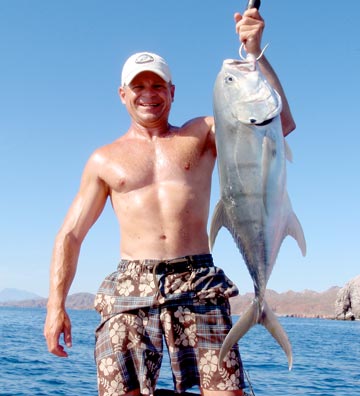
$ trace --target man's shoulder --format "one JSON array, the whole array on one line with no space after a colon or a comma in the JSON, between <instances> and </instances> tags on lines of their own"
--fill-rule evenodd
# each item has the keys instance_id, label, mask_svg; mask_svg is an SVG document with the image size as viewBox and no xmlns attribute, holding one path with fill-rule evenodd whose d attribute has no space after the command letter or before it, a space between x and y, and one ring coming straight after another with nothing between
<instances>
[{"instance_id":1,"label":"man's shoulder","mask_svg":"<svg viewBox=\"0 0 360 396\"><path fill-rule=\"evenodd\" d=\"M213 123L214 123L214 120L212 116L198 116L200 117L196 117L189 120L182 125L181 128L191 128L195 127L207 129L211 128Z\"/></svg>"},{"instance_id":2,"label":"man's shoulder","mask_svg":"<svg viewBox=\"0 0 360 396\"><path fill-rule=\"evenodd\" d=\"M184 133L200 135L205 136L210 132L213 130L214 120L212 116L202 116L191 119L182 125L180 129Z\"/></svg>"},{"instance_id":3,"label":"man's shoulder","mask_svg":"<svg viewBox=\"0 0 360 396\"><path fill-rule=\"evenodd\" d=\"M127 134L124 134L115 140L111 142L97 148L92 154L90 158L97 159L110 157L114 152L118 152L120 150L126 150L126 145L130 144L130 140Z\"/></svg>"},{"instance_id":4,"label":"man's shoulder","mask_svg":"<svg viewBox=\"0 0 360 396\"><path fill-rule=\"evenodd\" d=\"M108 185L111 186L111 178L110 176L114 174L121 175L130 162L132 149L128 140L124 135L112 142L99 147L93 151L88 160L84 170L84 174L90 177L102 180Z\"/></svg>"},{"instance_id":5,"label":"man's shoulder","mask_svg":"<svg viewBox=\"0 0 360 396\"><path fill-rule=\"evenodd\" d=\"M191 137L195 137L198 142L202 148L203 152L207 151L212 152L215 157L216 155L215 141L214 126L214 120L212 116L203 116L194 118L185 123L181 128L182 134Z\"/></svg>"}]
</instances>

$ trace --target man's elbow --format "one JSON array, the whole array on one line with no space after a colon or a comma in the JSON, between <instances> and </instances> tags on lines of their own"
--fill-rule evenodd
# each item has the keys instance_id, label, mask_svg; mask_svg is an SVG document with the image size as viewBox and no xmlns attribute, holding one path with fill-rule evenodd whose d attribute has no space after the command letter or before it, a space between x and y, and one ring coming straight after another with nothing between
<instances>
[{"instance_id":1,"label":"man's elbow","mask_svg":"<svg viewBox=\"0 0 360 396\"><path fill-rule=\"evenodd\" d=\"M82 243L82 238L78 236L72 231L70 231L60 230L60 231L57 235L55 241L55 249L68 251L79 250Z\"/></svg>"},{"instance_id":2,"label":"man's elbow","mask_svg":"<svg viewBox=\"0 0 360 396\"><path fill-rule=\"evenodd\" d=\"M292 121L288 122L284 125L283 126L283 134L285 137L290 134L290 133L296 129L296 124L294 120L290 120Z\"/></svg>"}]
</instances>

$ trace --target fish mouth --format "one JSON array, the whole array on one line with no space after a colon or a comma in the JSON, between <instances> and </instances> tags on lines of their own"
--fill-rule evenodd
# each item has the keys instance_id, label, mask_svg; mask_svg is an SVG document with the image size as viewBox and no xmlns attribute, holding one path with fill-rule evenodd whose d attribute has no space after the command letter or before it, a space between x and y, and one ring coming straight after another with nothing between
<instances>
[{"instance_id":1,"label":"fish mouth","mask_svg":"<svg viewBox=\"0 0 360 396\"><path fill-rule=\"evenodd\" d=\"M274 119L274 117L272 118L270 118L262 122L258 123L256 121L258 120L251 118L249 119L251 120L249 120L252 125L255 125L261 127L261 126L265 126L271 123Z\"/></svg>"},{"instance_id":2,"label":"fish mouth","mask_svg":"<svg viewBox=\"0 0 360 396\"><path fill-rule=\"evenodd\" d=\"M235 68L242 71L255 71L256 69L256 62L251 60L228 59L227 59L226 58L223 62L223 66L226 67Z\"/></svg>"}]
</instances>

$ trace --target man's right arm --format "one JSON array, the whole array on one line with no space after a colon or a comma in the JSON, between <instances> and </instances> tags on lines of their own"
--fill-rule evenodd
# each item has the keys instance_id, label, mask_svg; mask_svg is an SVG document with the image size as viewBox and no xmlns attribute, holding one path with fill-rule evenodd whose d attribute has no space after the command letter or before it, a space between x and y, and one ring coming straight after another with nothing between
<instances>
[{"instance_id":1,"label":"man's right arm","mask_svg":"<svg viewBox=\"0 0 360 396\"><path fill-rule=\"evenodd\" d=\"M54 246L50 271L50 288L47 309L47 315L44 330L44 334L47 341L49 351L57 356L66 357L67 354L59 340L62 333L64 336L64 341L67 346L71 346L71 327L70 320L65 309L65 302L76 271L78 259L82 242L91 227L100 215L105 205L108 194L108 188L105 183L99 176L98 170L100 169L102 160L101 155L95 153L89 160L85 168L82 178L79 191L72 204L67 214L63 224L56 238Z\"/></svg>"}]
</instances>

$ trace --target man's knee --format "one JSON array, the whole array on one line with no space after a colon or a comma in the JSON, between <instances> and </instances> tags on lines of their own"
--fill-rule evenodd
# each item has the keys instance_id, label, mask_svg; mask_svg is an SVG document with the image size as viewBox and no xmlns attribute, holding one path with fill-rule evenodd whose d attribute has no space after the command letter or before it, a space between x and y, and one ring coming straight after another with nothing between
<instances>
[{"instance_id":1,"label":"man's knee","mask_svg":"<svg viewBox=\"0 0 360 396\"><path fill-rule=\"evenodd\" d=\"M204 389L202 389L202 395L205 396L244 396L244 393L242 389L238 390L224 391L211 391Z\"/></svg>"},{"instance_id":2,"label":"man's knee","mask_svg":"<svg viewBox=\"0 0 360 396\"><path fill-rule=\"evenodd\" d=\"M175 396L180 394L173 392L175 391L164 389L158 389L156 390L155 391L154 396ZM200 396L200 394L198 393L187 392L183 392L182 394L181 392L181 396Z\"/></svg>"},{"instance_id":3,"label":"man's knee","mask_svg":"<svg viewBox=\"0 0 360 396\"><path fill-rule=\"evenodd\" d=\"M138 389L133 391L132 391L123 395L124 396L141 396L140 390Z\"/></svg>"}]
</instances>

